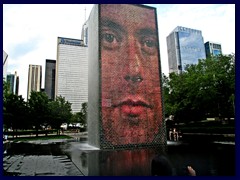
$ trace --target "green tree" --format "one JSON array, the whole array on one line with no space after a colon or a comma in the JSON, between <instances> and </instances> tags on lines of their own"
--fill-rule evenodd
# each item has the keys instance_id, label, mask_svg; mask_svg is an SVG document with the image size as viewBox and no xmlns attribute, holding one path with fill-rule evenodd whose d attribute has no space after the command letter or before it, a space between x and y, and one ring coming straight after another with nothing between
<instances>
[{"instance_id":1,"label":"green tree","mask_svg":"<svg viewBox=\"0 0 240 180\"><path fill-rule=\"evenodd\" d=\"M50 114L50 124L52 128L56 128L58 131L58 135L60 132L60 127L62 123L69 123L72 116L71 110L72 111L71 107L71 103L65 100L65 98L61 96L57 97L56 97L55 101L51 101L49 104Z\"/></svg>"},{"instance_id":2,"label":"green tree","mask_svg":"<svg viewBox=\"0 0 240 180\"><path fill-rule=\"evenodd\" d=\"M17 132L18 129L26 129L28 126L28 121L27 123L28 118L26 118L26 117L28 113L28 109L26 103L22 97L23 96L18 96L11 93L7 94L4 95L4 103L3 107L4 111L3 116L4 120L4 124L6 128L6 129L11 128L12 128L14 132Z\"/></svg>"},{"instance_id":3,"label":"green tree","mask_svg":"<svg viewBox=\"0 0 240 180\"><path fill-rule=\"evenodd\" d=\"M8 124L12 124L10 122L12 114L9 114L9 113L6 106L7 106L7 100L9 93L9 87L7 82L5 81L3 81L3 124L6 129L10 128L11 126Z\"/></svg>"},{"instance_id":4,"label":"green tree","mask_svg":"<svg viewBox=\"0 0 240 180\"><path fill-rule=\"evenodd\" d=\"M84 129L82 130L86 130L87 124L87 102L83 103L82 102L82 107L80 111L81 112L78 112L72 115L71 122L72 123L80 123L80 126Z\"/></svg>"},{"instance_id":5,"label":"green tree","mask_svg":"<svg viewBox=\"0 0 240 180\"><path fill-rule=\"evenodd\" d=\"M171 73L169 77L163 76L163 87L164 95L165 111L166 115L173 114L178 122L185 122L201 120L207 116L216 117L227 117L229 118L234 116L234 108L235 86L235 55L220 55L220 56L208 58L204 60L199 60L199 63L195 65L188 65L183 73L179 74Z\"/></svg>"},{"instance_id":6,"label":"green tree","mask_svg":"<svg viewBox=\"0 0 240 180\"><path fill-rule=\"evenodd\" d=\"M80 123L84 128L84 130L87 126L87 109L88 107L87 102L83 102L85 103L82 103L82 107L80 112L81 114L81 118Z\"/></svg>"},{"instance_id":7,"label":"green tree","mask_svg":"<svg viewBox=\"0 0 240 180\"><path fill-rule=\"evenodd\" d=\"M71 118L69 123L79 123L80 121L80 112L76 112L78 113L74 113Z\"/></svg>"},{"instance_id":8,"label":"green tree","mask_svg":"<svg viewBox=\"0 0 240 180\"><path fill-rule=\"evenodd\" d=\"M8 82L4 81L3 82L3 97L4 99L6 95L10 94L10 84Z\"/></svg>"},{"instance_id":9,"label":"green tree","mask_svg":"<svg viewBox=\"0 0 240 180\"><path fill-rule=\"evenodd\" d=\"M38 92L32 91L28 103L29 106L31 119L36 130L36 136L38 136L38 131L41 127L41 125L48 123L49 117L49 105L48 107L49 100L47 94L43 92Z\"/></svg>"}]
</instances>

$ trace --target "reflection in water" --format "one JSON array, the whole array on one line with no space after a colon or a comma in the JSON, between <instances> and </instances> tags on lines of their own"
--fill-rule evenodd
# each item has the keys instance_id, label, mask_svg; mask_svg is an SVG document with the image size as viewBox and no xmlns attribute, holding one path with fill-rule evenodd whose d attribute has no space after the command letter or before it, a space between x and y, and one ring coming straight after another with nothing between
<instances>
[{"instance_id":1,"label":"reflection in water","mask_svg":"<svg viewBox=\"0 0 240 180\"><path fill-rule=\"evenodd\" d=\"M100 175L104 175L104 176L108 175L119 176L123 175L124 176L128 176L132 175L137 176L146 176L150 175L151 169L151 161L155 154L157 153L161 153L160 148L159 150L155 149L138 149L136 150L130 150L110 151L104 151L100 153L101 162L100 171Z\"/></svg>"},{"instance_id":2,"label":"reflection in water","mask_svg":"<svg viewBox=\"0 0 240 180\"><path fill-rule=\"evenodd\" d=\"M231 145L215 144L196 144L192 145L186 144L182 144L180 142L173 144L168 142L168 147L166 153L161 149L147 149L125 150L83 150L73 147L79 147L72 143L71 150L69 156L78 168L82 171L84 175L89 176L149 176L151 172L151 161L154 156L158 154L163 154L167 156L172 163L174 167L175 174L181 176L185 175L185 166L191 165L196 171L198 176L216 176L235 175L235 146Z\"/></svg>"},{"instance_id":3,"label":"reflection in water","mask_svg":"<svg viewBox=\"0 0 240 180\"><path fill-rule=\"evenodd\" d=\"M80 159L83 167L86 168L87 166L87 155L84 151L82 154L81 152Z\"/></svg>"},{"instance_id":4,"label":"reflection in water","mask_svg":"<svg viewBox=\"0 0 240 180\"><path fill-rule=\"evenodd\" d=\"M86 142L70 141L56 143L44 144L16 143L9 145L3 158L4 175L36 175L43 173L42 175L66 175L107 176L148 176L151 172L151 161L154 156L158 154L165 154L173 164L177 175L184 175L183 170L187 165L191 165L196 171L198 176L214 176L235 175L235 145L213 144L197 144L193 145L185 144L179 144L175 145L169 144L166 152L164 153L160 148L156 149L151 148L147 149L125 150L102 150L89 146ZM34 172L29 170L34 169L34 165L30 164L36 162L48 163L48 168L43 168L39 165L39 172ZM55 166L59 167L59 170L54 170ZM16 171L16 167L18 167L18 171Z\"/></svg>"}]
</instances>

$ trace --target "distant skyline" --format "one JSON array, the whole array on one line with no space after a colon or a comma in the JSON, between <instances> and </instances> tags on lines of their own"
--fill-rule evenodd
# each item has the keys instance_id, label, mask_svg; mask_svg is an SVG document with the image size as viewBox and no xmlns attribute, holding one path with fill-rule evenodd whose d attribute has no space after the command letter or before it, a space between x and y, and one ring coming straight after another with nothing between
<instances>
[{"instance_id":1,"label":"distant skyline","mask_svg":"<svg viewBox=\"0 0 240 180\"><path fill-rule=\"evenodd\" d=\"M46 59L52 59L56 60L57 54L57 37L64 37L77 39L81 39L82 26L89 15L93 6L89 4L18 4L3 4L3 49L8 55L8 67L7 72L14 73L16 70L19 77L19 95L26 99L27 95L28 68L29 64L42 65L43 69L42 73L42 88L44 88L45 70L45 65ZM201 30L205 42L210 41L220 43L222 47L223 54L228 54L235 53L235 4L149 4L148 6L156 7L157 11L160 51L162 73L168 75L169 71L168 66L167 45L166 38L176 26L181 26L193 29Z\"/></svg>"}]
</instances>

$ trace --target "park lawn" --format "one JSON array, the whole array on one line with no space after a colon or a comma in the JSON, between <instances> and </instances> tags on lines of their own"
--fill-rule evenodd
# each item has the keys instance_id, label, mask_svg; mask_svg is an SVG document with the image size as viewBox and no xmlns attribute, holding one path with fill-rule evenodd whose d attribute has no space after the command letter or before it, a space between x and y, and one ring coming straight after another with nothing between
<instances>
[{"instance_id":1,"label":"park lawn","mask_svg":"<svg viewBox=\"0 0 240 180\"><path fill-rule=\"evenodd\" d=\"M37 136L31 137L20 137L12 139L13 142L20 141L27 141L42 140L46 140L61 139L71 139L72 137L65 135L50 135L46 136L41 136L35 137Z\"/></svg>"}]
</instances>

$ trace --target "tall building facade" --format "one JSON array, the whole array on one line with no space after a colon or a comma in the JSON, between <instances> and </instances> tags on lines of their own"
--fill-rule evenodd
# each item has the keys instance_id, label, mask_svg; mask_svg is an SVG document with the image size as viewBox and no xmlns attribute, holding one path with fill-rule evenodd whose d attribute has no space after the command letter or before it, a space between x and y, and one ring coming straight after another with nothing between
<instances>
[{"instance_id":1,"label":"tall building facade","mask_svg":"<svg viewBox=\"0 0 240 180\"><path fill-rule=\"evenodd\" d=\"M176 72L174 73L179 73L183 72L186 67L186 65L191 64L197 64L199 59L206 59L206 55L205 50L203 37L201 31L184 27L178 26L167 36L168 63L169 61L169 73Z\"/></svg>"},{"instance_id":2,"label":"tall building facade","mask_svg":"<svg viewBox=\"0 0 240 180\"><path fill-rule=\"evenodd\" d=\"M49 98L50 99L54 99L55 97L55 82L56 66L56 60L54 60L46 59L45 72L45 91Z\"/></svg>"},{"instance_id":3,"label":"tall building facade","mask_svg":"<svg viewBox=\"0 0 240 180\"><path fill-rule=\"evenodd\" d=\"M56 67L55 92L55 96L62 96L66 100L72 104L71 108L73 113L81 111L81 104L88 101L88 69L87 52L87 48L84 44L82 40L58 37L57 44L57 54Z\"/></svg>"},{"instance_id":4,"label":"tall building facade","mask_svg":"<svg viewBox=\"0 0 240 180\"><path fill-rule=\"evenodd\" d=\"M32 91L40 92L41 90L42 73L42 66L40 65L31 65L30 63L29 67L28 76L28 82L27 95L27 99L29 99Z\"/></svg>"},{"instance_id":5,"label":"tall building facade","mask_svg":"<svg viewBox=\"0 0 240 180\"><path fill-rule=\"evenodd\" d=\"M3 80L6 81L7 73L8 58L8 55L3 49Z\"/></svg>"},{"instance_id":6,"label":"tall building facade","mask_svg":"<svg viewBox=\"0 0 240 180\"><path fill-rule=\"evenodd\" d=\"M215 56L222 54L222 50L221 45L220 43L210 42L209 41L205 43L206 56L208 57Z\"/></svg>"},{"instance_id":7,"label":"tall building facade","mask_svg":"<svg viewBox=\"0 0 240 180\"><path fill-rule=\"evenodd\" d=\"M15 70L15 74L7 74L6 79L6 80L9 85L10 94L11 93L12 93L16 95L18 95L19 89L19 76L17 76L17 72Z\"/></svg>"}]
</instances>

